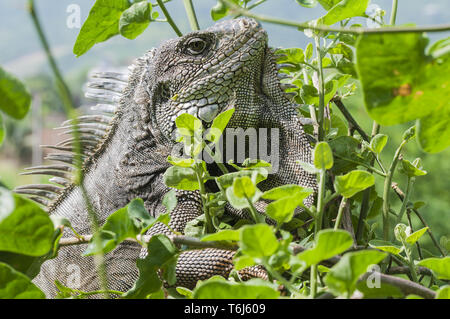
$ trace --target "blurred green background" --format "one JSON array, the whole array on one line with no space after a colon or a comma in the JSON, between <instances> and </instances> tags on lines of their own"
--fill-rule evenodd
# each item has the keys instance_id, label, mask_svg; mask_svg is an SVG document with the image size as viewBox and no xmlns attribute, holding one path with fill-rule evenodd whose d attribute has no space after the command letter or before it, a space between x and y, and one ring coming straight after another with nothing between
<instances>
[{"instance_id":1,"label":"blurred green background","mask_svg":"<svg viewBox=\"0 0 450 319\"><path fill-rule=\"evenodd\" d=\"M53 144L62 138L52 129L64 120L61 104L43 52L26 9L26 0L1 0L0 5L0 65L24 81L33 96L33 106L26 119L17 122L6 117L7 137L5 142L0 148L0 179L9 187L35 182L44 181L48 178L43 178L17 175L27 166L42 164L42 154L39 144ZM72 48L80 29L68 27L67 21L74 8L80 10L81 25L86 18L95 0L35 0L36 7L53 52L68 83L78 106L89 104L84 98L82 88L89 70L93 68L114 68L128 65L136 58L152 47L169 38L176 36L167 23L152 23L148 29L135 40L131 41L119 36L94 46L90 51L77 59L72 53ZM408 144L405 153L406 158L412 160L417 157L421 157L428 175L418 178L411 197L412 201L424 201L427 205L420 210L438 238L448 235L450 212L450 174L449 149L437 154L425 154L414 141ZM419 25L426 25L446 23L450 22L450 0L399 0L397 24L413 23ZM261 13L298 21L306 21L317 18L325 12L320 6L310 9L299 6L294 0L269 0L254 11ZM293 28L283 27L262 23L268 32L271 47L304 47L312 40ZM389 163L397 146L400 142L403 131L414 123L381 128L381 133L389 135L389 142L382 155L383 162ZM363 128L370 132L372 123L364 108L360 92L358 90L355 95L347 99L346 103ZM173 0L166 5L183 33L189 32L189 25L181 0ZM213 24L210 15L210 10L215 4L216 0L194 0L201 27L205 28ZM391 0L375 0L371 3L378 5L387 12L385 20L389 19ZM449 32L430 35L431 42L449 35ZM394 179L405 189L405 181L398 173ZM425 247L432 249L428 237L424 238ZM377 184L377 192L381 194L382 185Z\"/></svg>"}]
</instances>

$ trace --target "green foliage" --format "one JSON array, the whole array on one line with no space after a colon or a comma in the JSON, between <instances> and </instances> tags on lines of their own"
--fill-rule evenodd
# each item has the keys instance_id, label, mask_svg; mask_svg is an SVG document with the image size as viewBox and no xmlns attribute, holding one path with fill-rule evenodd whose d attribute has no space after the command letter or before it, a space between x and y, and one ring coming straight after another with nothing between
<instances>
[{"instance_id":1,"label":"green foliage","mask_svg":"<svg viewBox=\"0 0 450 319\"><path fill-rule=\"evenodd\" d=\"M450 257L445 257L443 258L429 258L422 260L418 263L419 266L423 266L432 270L436 277L440 279L450 280Z\"/></svg>"},{"instance_id":2,"label":"green foliage","mask_svg":"<svg viewBox=\"0 0 450 319\"><path fill-rule=\"evenodd\" d=\"M30 107L31 103L31 96L25 87L19 80L9 73L0 67L0 110L4 112L8 115L16 119L22 119L27 113Z\"/></svg>"},{"instance_id":3,"label":"green foliage","mask_svg":"<svg viewBox=\"0 0 450 319\"><path fill-rule=\"evenodd\" d=\"M313 248L305 251L297 255L298 259L305 263L305 267L308 267L312 265L316 265L320 262L327 259L344 252L348 249L353 245L353 240L351 236L348 232L340 230L335 230L327 229L319 232Z\"/></svg>"},{"instance_id":4,"label":"green foliage","mask_svg":"<svg viewBox=\"0 0 450 319\"><path fill-rule=\"evenodd\" d=\"M393 34L365 35L360 38L356 47L358 71L364 93L366 107L371 117L381 124L388 125L396 124L418 119L418 133L419 141L423 149L428 152L438 152L448 147L449 133L447 124L449 108L448 101L450 94L448 79L443 75L449 73L449 54L436 59L427 55L425 49L428 41L421 33L408 33L406 34Z\"/></svg>"},{"instance_id":5,"label":"green foliage","mask_svg":"<svg viewBox=\"0 0 450 319\"><path fill-rule=\"evenodd\" d=\"M352 252L345 254L337 264L331 268L325 277L324 281L332 292L338 295L351 296L356 287L357 279L363 274L368 271L368 267L372 265L377 264L385 258L386 254L382 252L370 250L363 250L365 251Z\"/></svg>"},{"instance_id":6,"label":"green foliage","mask_svg":"<svg viewBox=\"0 0 450 319\"><path fill-rule=\"evenodd\" d=\"M314 164L316 168L320 170L324 170L331 169L333 165L333 158L332 151L329 145L325 142L319 142L316 146L314 150Z\"/></svg>"},{"instance_id":7,"label":"green foliage","mask_svg":"<svg viewBox=\"0 0 450 319\"><path fill-rule=\"evenodd\" d=\"M137 236L145 232L158 222L168 224L169 220L168 214L163 214L155 218L150 215L145 208L142 199L137 198L132 201L126 206L111 214L106 220L104 224L94 235L84 253L85 256L88 256L101 253L108 253L114 249L127 238L137 238Z\"/></svg>"},{"instance_id":8,"label":"green foliage","mask_svg":"<svg viewBox=\"0 0 450 319\"><path fill-rule=\"evenodd\" d=\"M2 283L0 287L0 299L44 299L45 297L44 293L38 288L34 285L28 277L17 271L8 265L0 262L0 283Z\"/></svg>"},{"instance_id":9,"label":"green foliage","mask_svg":"<svg viewBox=\"0 0 450 319\"><path fill-rule=\"evenodd\" d=\"M73 49L73 53L78 56L80 56L87 52L91 47L98 43L103 42L116 35L119 34L119 23L122 15L130 6L129 0L97 0L91 9L88 17L81 29Z\"/></svg>"},{"instance_id":10,"label":"green foliage","mask_svg":"<svg viewBox=\"0 0 450 319\"><path fill-rule=\"evenodd\" d=\"M192 297L195 299L274 299L279 297L280 293L273 285L265 281L258 279L253 279L246 282L238 283L229 282L220 277L218 278L211 278L210 280L200 283L195 289Z\"/></svg>"},{"instance_id":11,"label":"green foliage","mask_svg":"<svg viewBox=\"0 0 450 319\"><path fill-rule=\"evenodd\" d=\"M345 19L354 17L359 16L365 16L365 11L369 3L369 0L343 0L326 10L328 10L327 14L320 18L319 17L318 23L322 23L328 25L332 25L336 23Z\"/></svg>"},{"instance_id":12,"label":"green foliage","mask_svg":"<svg viewBox=\"0 0 450 319\"><path fill-rule=\"evenodd\" d=\"M2 239L0 242L0 250L33 256L40 256L46 254L52 248L54 228L53 223L46 212L41 209L38 205L30 201L10 192L3 188L0 188L0 199L2 206L0 209L0 236Z\"/></svg>"},{"instance_id":13,"label":"green foliage","mask_svg":"<svg viewBox=\"0 0 450 319\"><path fill-rule=\"evenodd\" d=\"M344 197L349 198L353 196L357 193L373 185L374 185L375 180L373 175L365 171L359 170L354 170L345 175L341 176L337 176L335 180L335 187L336 191Z\"/></svg>"},{"instance_id":14,"label":"green foliage","mask_svg":"<svg viewBox=\"0 0 450 319\"><path fill-rule=\"evenodd\" d=\"M127 9L123 12L120 18L119 23L119 31L121 35L129 39L134 39L138 36L149 26L151 17L152 9L152 5L146 1L141 1L133 4Z\"/></svg>"},{"instance_id":15,"label":"green foliage","mask_svg":"<svg viewBox=\"0 0 450 319\"><path fill-rule=\"evenodd\" d=\"M162 282L158 272L160 268L163 274L162 278L166 280L170 284L175 284L175 269L178 251L170 240L165 235L156 235L151 238L147 246L147 248L149 253L145 259L137 259L137 266L139 270L139 277L132 288L123 295L121 296L126 299L145 299L151 294L156 293L161 290Z\"/></svg>"},{"instance_id":16,"label":"green foliage","mask_svg":"<svg viewBox=\"0 0 450 319\"><path fill-rule=\"evenodd\" d=\"M270 256L277 250L279 244L274 234L273 229L269 226L265 224L257 224L259 225L245 226L243 227L240 233L240 247L243 252L247 255L252 257L259 258Z\"/></svg>"}]
</instances>

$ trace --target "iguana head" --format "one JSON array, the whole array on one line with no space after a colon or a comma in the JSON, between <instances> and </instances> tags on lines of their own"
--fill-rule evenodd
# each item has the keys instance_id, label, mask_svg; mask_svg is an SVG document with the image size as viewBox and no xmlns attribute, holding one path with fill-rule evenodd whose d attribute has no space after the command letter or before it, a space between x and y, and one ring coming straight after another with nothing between
<instances>
[{"instance_id":1,"label":"iguana head","mask_svg":"<svg viewBox=\"0 0 450 319\"><path fill-rule=\"evenodd\" d=\"M246 121L251 125L250 115L257 116L257 112L253 112L252 108L263 93L263 74L267 69L267 56L272 54L267 45L267 35L258 22L248 18L222 21L205 30L192 32L182 37L164 42L158 49L152 50L146 71L148 96L152 97L149 104L152 121L166 137L171 136L175 129L175 120L181 113L188 113L195 116L203 121L206 128L216 115L230 107L236 107L235 117L246 116ZM276 71L275 64L272 60L270 69L276 78ZM246 109L243 113L238 112L240 108Z\"/></svg>"}]
</instances>

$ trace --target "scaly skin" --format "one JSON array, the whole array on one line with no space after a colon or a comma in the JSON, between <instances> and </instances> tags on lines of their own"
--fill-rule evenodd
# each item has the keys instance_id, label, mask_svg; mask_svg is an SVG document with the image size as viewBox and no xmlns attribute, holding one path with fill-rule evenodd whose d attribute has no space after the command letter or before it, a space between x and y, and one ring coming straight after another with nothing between
<instances>
[{"instance_id":1,"label":"scaly skin","mask_svg":"<svg viewBox=\"0 0 450 319\"><path fill-rule=\"evenodd\" d=\"M267 44L267 35L256 21L244 18L219 23L204 31L193 32L177 39L167 41L158 48L150 51L136 62L123 92L113 119L103 139L84 162L84 186L101 225L111 213L124 206L132 199L140 196L151 214L156 216L166 211L160 201L170 189L163 184L162 175L169 166L166 159L174 148L175 117L185 112L195 115L208 126L217 114L233 107L235 111L228 128L279 128L279 132L280 169L259 185L262 191L285 184L296 184L315 188L315 177L302 170L296 161L311 162L311 148L304 133L294 104L288 99L280 86L275 59ZM56 293L53 283L55 279L68 286L77 286L76 276L79 270L80 285L76 288L89 291L99 289L93 257L80 257L86 246L62 247L57 258L44 263L40 275L34 280L50 298ZM228 275L231 270L233 252L215 249L182 252L177 265L177 285L192 287L198 279L204 279L215 274ZM137 277L136 261L140 253L140 246L128 243L105 255L109 288L122 291L128 290ZM79 234L91 234L91 223L79 188L71 184L56 192L58 197L47 204L50 214L67 217ZM186 223L202 213L201 201L198 192L177 191L178 204L171 214L170 228L183 233ZM262 268L254 267L241 272L244 278L253 276L268 277ZM167 228L159 224L151 233L168 233ZM243 213L227 207L227 212L239 215ZM257 207L263 212L265 203L260 202ZM63 236L73 236L68 230Z\"/></svg>"}]
</instances>

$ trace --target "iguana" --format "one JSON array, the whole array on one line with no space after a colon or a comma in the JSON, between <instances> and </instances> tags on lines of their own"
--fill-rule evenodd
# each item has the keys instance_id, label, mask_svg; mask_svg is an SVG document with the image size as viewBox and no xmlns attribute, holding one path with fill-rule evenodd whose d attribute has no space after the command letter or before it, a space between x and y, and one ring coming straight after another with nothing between
<instances>
[{"instance_id":1,"label":"iguana","mask_svg":"<svg viewBox=\"0 0 450 319\"><path fill-rule=\"evenodd\" d=\"M167 158L175 144L173 137L175 117L186 112L197 116L207 128L218 113L233 108L236 109L227 127L236 128L279 128L280 169L259 185L263 191L285 184L295 184L316 188L315 176L303 170L296 160L311 163L311 147L302 127L296 104L286 95L273 50L269 47L267 34L256 20L245 18L223 21L203 31L193 32L179 38L166 41L158 48L149 51L129 68L129 74L102 72L93 74L86 96L102 101L94 108L101 114L80 116L76 127L70 120L61 125L69 133L78 128L83 152L84 186L101 225L111 213L138 197L143 199L146 208L154 217L166 211L161 201L170 188L163 183L163 174L170 165ZM59 162L58 164L34 167L27 173L52 175L51 184L21 186L16 189L16 193L27 194L32 199L45 206L50 214L67 218L79 234L91 234L90 222L81 190L71 180L74 157L72 150L74 139L70 138L50 148L59 151L48 155L47 159ZM33 280L50 298L56 295L55 280L70 286L70 281L80 270L80 289L88 291L99 289L93 258L80 256L85 249L85 245L60 248L57 258L44 262L40 274ZM197 281L215 274L228 276L233 266L232 259L234 252L220 249L205 249L183 252L179 257L176 270L177 285L193 287ZM138 276L136 262L140 254L140 245L127 242L105 256L109 289L125 291L131 287ZM171 213L170 228L182 233L187 222L202 214L201 200L197 191L177 191L177 205ZM263 269L256 267L243 270L244 277L268 277ZM167 227L161 223L152 233L167 233ZM73 237L72 232L66 229L63 235ZM228 213L240 213L227 208Z\"/></svg>"}]
</instances>

